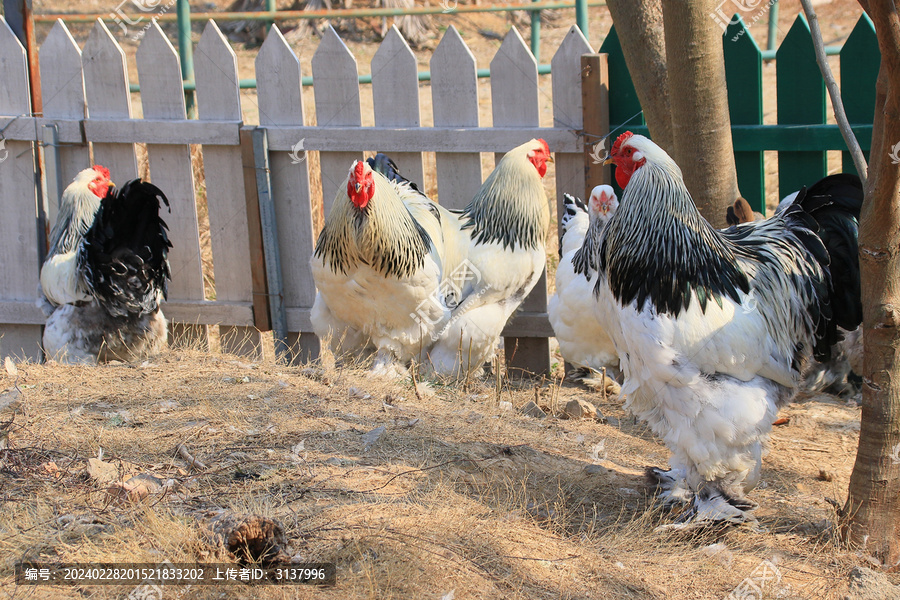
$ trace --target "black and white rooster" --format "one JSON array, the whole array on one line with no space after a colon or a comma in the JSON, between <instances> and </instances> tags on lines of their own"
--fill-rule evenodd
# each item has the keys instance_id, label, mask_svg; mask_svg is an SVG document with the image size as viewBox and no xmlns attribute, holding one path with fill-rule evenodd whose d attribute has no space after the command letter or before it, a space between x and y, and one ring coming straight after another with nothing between
<instances>
[{"instance_id":1,"label":"black and white rooster","mask_svg":"<svg viewBox=\"0 0 900 600\"><path fill-rule=\"evenodd\" d=\"M51 247L41 270L41 307L48 316L43 337L44 351L48 357L62 362L94 364L111 360L130 360L161 351L167 344L167 323L158 304L165 298L170 273L167 253L171 246L166 231L166 225L159 215L160 203L169 204L164 194L156 186L138 179L128 182L120 190L111 183L108 169L98 165L81 171L63 193L57 222L51 233Z\"/></svg>"},{"instance_id":2,"label":"black and white rooster","mask_svg":"<svg viewBox=\"0 0 900 600\"><path fill-rule=\"evenodd\" d=\"M666 503L689 502L675 527L718 521L735 522L752 521L755 504L744 496L759 482L762 457L777 409L793 394L810 354L823 360L838 337L838 326L851 331L862 321L856 235L861 204L858 198L835 195L813 195L802 189L792 205L773 217L720 231L712 227L697 210L674 161L650 139L627 132L618 138L607 161L616 164L616 180L625 190L620 207L607 226L597 258L599 276L595 289L598 318L612 337L625 375L626 407L645 421L672 451L669 470L648 470Z\"/></svg>"}]
</instances>

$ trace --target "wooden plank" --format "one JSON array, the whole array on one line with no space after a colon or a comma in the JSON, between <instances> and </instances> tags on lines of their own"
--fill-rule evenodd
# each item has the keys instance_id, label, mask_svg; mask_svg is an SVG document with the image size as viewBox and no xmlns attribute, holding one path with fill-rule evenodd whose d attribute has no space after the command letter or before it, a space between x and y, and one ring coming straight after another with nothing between
<instances>
[{"instance_id":1,"label":"wooden plank","mask_svg":"<svg viewBox=\"0 0 900 600\"><path fill-rule=\"evenodd\" d=\"M583 199L589 198L590 192L596 185L609 184L612 180L609 166L604 166L602 160L613 142L605 138L609 132L608 54L586 54L581 56L581 85L583 112L583 124L586 142L583 156L583 161L585 177ZM563 205L559 202L557 216L561 218Z\"/></svg>"},{"instance_id":2,"label":"wooden plank","mask_svg":"<svg viewBox=\"0 0 900 600\"><path fill-rule=\"evenodd\" d=\"M38 243L40 238L37 221L37 201L33 144L29 142L4 140L3 148L0 152L0 262L0 300L35 300L38 287L40 262ZM29 115L31 107L25 51L4 19L0 16L0 83L0 115ZM0 356L15 356L40 360L41 327L34 325L19 325L5 324L0 319Z\"/></svg>"},{"instance_id":3,"label":"wooden plank","mask_svg":"<svg viewBox=\"0 0 900 600\"><path fill-rule=\"evenodd\" d=\"M305 152L270 151L270 175L277 219L281 223L289 223L290 227L279 227L278 236L281 256L290 258L282 272L284 300L289 313L295 307L308 311L313 304L316 292L309 261L312 255L315 241L313 227L308 162ZM270 134L279 131L278 126L303 126L304 120L300 62L277 27L273 25L256 58L256 67L260 125L268 128ZM319 343L308 322L299 323L288 318L288 341L295 361L304 361L319 356ZM304 137L294 137L294 145Z\"/></svg>"},{"instance_id":4,"label":"wooden plank","mask_svg":"<svg viewBox=\"0 0 900 600\"><path fill-rule=\"evenodd\" d=\"M873 122L875 105L875 87L881 56L873 23L864 12L842 47L840 55L840 78L842 99L848 120L852 124L867 124ZM857 172L851 156L846 150L842 155L842 171L852 173ZM870 153L864 152L867 161ZM897 142L891 142L890 146Z\"/></svg>"},{"instance_id":5,"label":"wooden plank","mask_svg":"<svg viewBox=\"0 0 900 600\"><path fill-rule=\"evenodd\" d=\"M204 325L215 325L223 323L252 326L253 322L252 304L248 302L228 302L213 301L181 302L174 301L162 303L163 309L167 319ZM0 323L4 323L0 332L5 332L8 325L43 325L47 319L33 301L0 300Z\"/></svg>"},{"instance_id":6,"label":"wooden plank","mask_svg":"<svg viewBox=\"0 0 900 600\"><path fill-rule=\"evenodd\" d=\"M729 108L732 124L762 125L763 121L762 58L760 50L750 31L738 15L727 28L723 36L725 66ZM735 162L740 192L755 211L766 214L764 153L760 151L735 151Z\"/></svg>"},{"instance_id":7,"label":"wooden plank","mask_svg":"<svg viewBox=\"0 0 900 600\"><path fill-rule=\"evenodd\" d=\"M194 144L238 146L241 121L205 121L172 119L168 120L147 118L143 119L92 119L84 121L85 138L93 142L137 142L153 144L168 144L179 145Z\"/></svg>"},{"instance_id":8,"label":"wooden plank","mask_svg":"<svg viewBox=\"0 0 900 600\"><path fill-rule=\"evenodd\" d=\"M246 126L241 132L242 169L244 173L244 191L248 224L250 255L250 267L252 282L252 302L256 327L262 331L271 331L271 317L269 313L269 304L267 300L268 288L259 205L258 191L256 181L255 164L252 135L255 128Z\"/></svg>"},{"instance_id":9,"label":"wooden plank","mask_svg":"<svg viewBox=\"0 0 900 600\"><path fill-rule=\"evenodd\" d=\"M826 115L825 88L815 57L810 30L804 16L800 13L776 53L777 119L779 124L824 124ZM826 153L821 151L796 151L780 150L778 155L779 197L783 197L807 185L811 185L827 173Z\"/></svg>"},{"instance_id":10,"label":"wooden plank","mask_svg":"<svg viewBox=\"0 0 900 600\"><path fill-rule=\"evenodd\" d=\"M40 326L45 323L46 317L34 301L12 300L0 299L0 333L3 333L9 325L36 325Z\"/></svg>"},{"instance_id":11,"label":"wooden plank","mask_svg":"<svg viewBox=\"0 0 900 600\"><path fill-rule=\"evenodd\" d=\"M479 127L477 63L475 58L454 26L450 25L430 60L433 119L435 127ZM441 204L449 208L463 208L471 201L483 181L481 158L479 154L473 151L458 150L453 152L437 152L436 157L438 199ZM521 140L505 147L511 148L522 143Z\"/></svg>"},{"instance_id":12,"label":"wooden plank","mask_svg":"<svg viewBox=\"0 0 900 600\"><path fill-rule=\"evenodd\" d=\"M415 56L395 25L392 25L387 35L372 59L371 66L375 125L381 127L420 127L420 115L417 64ZM391 157L398 166L401 174L425 189L423 159L421 152L392 152ZM370 147L377 151L384 151L380 145Z\"/></svg>"},{"instance_id":13,"label":"wooden plank","mask_svg":"<svg viewBox=\"0 0 900 600\"><path fill-rule=\"evenodd\" d=\"M526 338L530 337L539 338L547 338L555 336L546 311L533 312L529 311L521 311L514 314L509 321L503 331L503 336L507 338Z\"/></svg>"},{"instance_id":14,"label":"wooden plank","mask_svg":"<svg viewBox=\"0 0 900 600\"><path fill-rule=\"evenodd\" d=\"M517 30L514 26L508 32L490 64L490 80L493 124L500 126L540 126L537 62ZM546 337L525 339L506 337L504 341L507 368L520 369L537 375L550 373L549 341ZM529 295L520 306L520 310L532 312L547 312L547 293L546 272L544 272ZM518 352L512 353L507 349L518 346ZM503 157L501 153L494 158L498 162Z\"/></svg>"},{"instance_id":15,"label":"wooden plank","mask_svg":"<svg viewBox=\"0 0 900 600\"><path fill-rule=\"evenodd\" d=\"M169 298L175 301L203 301L205 297L201 261L198 220L194 194L194 183L190 147L186 145L164 144L148 144L147 149L149 158L151 181L166 193L171 205L171 212L166 218L173 247L169 253L172 277L169 287ZM136 55L144 115L150 118L165 120L184 120L186 116L180 66L177 53L155 21L146 31ZM172 339L180 343L205 347L208 343L207 327L203 325L175 324L172 328Z\"/></svg>"},{"instance_id":16,"label":"wooden plank","mask_svg":"<svg viewBox=\"0 0 900 600\"><path fill-rule=\"evenodd\" d=\"M216 300L227 301L253 302L253 282L251 273L250 240L240 146L203 146L203 158L211 241L215 278ZM195 60L196 96L200 123L210 120L238 120L242 119L236 55L214 22L209 20L198 45ZM220 343L222 351L242 355L256 356L261 350L259 331L251 327L233 327L222 325L220 329Z\"/></svg>"},{"instance_id":17,"label":"wooden plank","mask_svg":"<svg viewBox=\"0 0 900 600\"><path fill-rule=\"evenodd\" d=\"M337 149L370 150L376 147L382 150L399 152L416 150L435 151L440 154L455 153L473 153L458 155L470 158L480 152L505 152L533 137L540 137L547 141L551 151L581 153L583 146L578 131L559 128L539 127L510 127L466 128L442 127L398 128L376 127L347 128L323 127L290 127L268 128L268 136L271 141L270 149L290 151L298 139L303 139L303 150L333 150Z\"/></svg>"},{"instance_id":18,"label":"wooden plank","mask_svg":"<svg viewBox=\"0 0 900 600\"><path fill-rule=\"evenodd\" d=\"M199 326L204 328L209 325L226 324L235 324L239 326L251 327L253 323L253 312L251 303L208 301L173 301L163 303L163 310L169 320L181 323L190 323L195 327Z\"/></svg>"},{"instance_id":19,"label":"wooden plank","mask_svg":"<svg viewBox=\"0 0 900 600\"><path fill-rule=\"evenodd\" d=\"M57 20L40 49L40 60L43 100L43 113L45 118L84 119L86 108L81 51L63 22ZM77 173L90 166L90 150L86 143L74 145L69 142L56 149L59 157L58 177L63 188L71 182ZM51 229L55 223L59 205L59 194L54 194L47 199L48 223ZM56 187L48 184L48 192Z\"/></svg>"},{"instance_id":20,"label":"wooden plank","mask_svg":"<svg viewBox=\"0 0 900 600\"><path fill-rule=\"evenodd\" d=\"M579 28L573 25L569 30L551 61L553 125L561 129L580 130L584 128L581 55L593 53L593 49ZM555 154L555 171L557 200L566 192L578 194L587 189L583 155L579 149L576 154L562 153L557 150ZM563 206L562 202L557 201L557 222L560 223ZM598 134L604 129L601 124ZM608 117L605 125L608 129Z\"/></svg>"},{"instance_id":21,"label":"wooden plank","mask_svg":"<svg viewBox=\"0 0 900 600\"><path fill-rule=\"evenodd\" d=\"M47 125L57 125L59 129L59 141L68 144L84 144L85 140L82 129L83 120L79 117L78 119L58 119L38 118L21 116L11 117L2 116L0 120L0 128L3 132L4 139L20 141L38 141L42 139L41 129Z\"/></svg>"},{"instance_id":22,"label":"wooden plank","mask_svg":"<svg viewBox=\"0 0 900 600\"><path fill-rule=\"evenodd\" d=\"M91 32L82 52L82 61L88 114L91 118L106 119L132 119L132 108L125 54L103 22L98 19ZM109 169L114 181L121 183L138 177L137 161L133 143L92 143L94 163L102 165Z\"/></svg>"},{"instance_id":23,"label":"wooden plank","mask_svg":"<svg viewBox=\"0 0 900 600\"><path fill-rule=\"evenodd\" d=\"M324 33L312 60L317 127L334 127L338 126L354 128L361 126L357 61L330 24ZM340 187L347 181L349 168L353 161L362 158L360 152L320 152L320 161L324 212L327 217Z\"/></svg>"}]
</instances>

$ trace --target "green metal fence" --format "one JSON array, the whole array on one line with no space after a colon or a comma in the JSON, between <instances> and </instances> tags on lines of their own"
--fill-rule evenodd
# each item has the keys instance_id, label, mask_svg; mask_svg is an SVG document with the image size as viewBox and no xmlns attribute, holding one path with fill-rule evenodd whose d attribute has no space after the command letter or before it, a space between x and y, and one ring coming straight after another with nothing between
<instances>
[{"instance_id":1,"label":"green metal fence","mask_svg":"<svg viewBox=\"0 0 900 600\"><path fill-rule=\"evenodd\" d=\"M763 61L766 55L759 47L743 21L737 14L723 36L726 76L738 181L741 192L755 210L765 213L765 174L763 151L778 151L779 198L827 175L826 150L844 150L843 171L856 172L837 126L826 124L825 86L815 59L810 31L804 15L798 16L776 52L777 125L763 125ZM839 51L842 97L851 124L863 150L868 154L871 144L876 80L880 58L874 26L864 13ZM599 50L609 55L610 127L626 124L633 132L647 134L647 129L640 117L624 122L641 109L616 34L613 28Z\"/></svg>"}]
</instances>

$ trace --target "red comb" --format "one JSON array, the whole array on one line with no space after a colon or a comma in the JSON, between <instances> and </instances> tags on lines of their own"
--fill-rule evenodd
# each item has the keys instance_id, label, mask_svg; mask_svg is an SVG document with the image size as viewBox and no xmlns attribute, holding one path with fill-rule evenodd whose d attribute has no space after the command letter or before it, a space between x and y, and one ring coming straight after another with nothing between
<instances>
[{"instance_id":1,"label":"red comb","mask_svg":"<svg viewBox=\"0 0 900 600\"><path fill-rule=\"evenodd\" d=\"M351 181L361 181L364 177L365 172L366 168L366 163L360 160L355 163L351 169L350 178Z\"/></svg>"},{"instance_id":2,"label":"red comb","mask_svg":"<svg viewBox=\"0 0 900 600\"><path fill-rule=\"evenodd\" d=\"M106 178L106 179L110 179L110 172L107 168L100 165L96 165L92 168L99 174Z\"/></svg>"},{"instance_id":3,"label":"red comb","mask_svg":"<svg viewBox=\"0 0 900 600\"><path fill-rule=\"evenodd\" d=\"M549 145L548 144L544 139L540 138L538 138L538 142L543 146L545 152L548 154L550 153Z\"/></svg>"},{"instance_id":4,"label":"red comb","mask_svg":"<svg viewBox=\"0 0 900 600\"><path fill-rule=\"evenodd\" d=\"M623 143L633 136L633 133L630 131L626 131L617 138L610 151L610 155L613 155L617 153Z\"/></svg>"}]
</instances>

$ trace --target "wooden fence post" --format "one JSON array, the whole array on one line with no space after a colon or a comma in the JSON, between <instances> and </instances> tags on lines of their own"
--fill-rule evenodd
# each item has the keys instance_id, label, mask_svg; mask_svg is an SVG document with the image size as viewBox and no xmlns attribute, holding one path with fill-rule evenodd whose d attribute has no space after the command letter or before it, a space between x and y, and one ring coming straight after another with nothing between
<instances>
[{"instance_id":1,"label":"wooden fence post","mask_svg":"<svg viewBox=\"0 0 900 600\"><path fill-rule=\"evenodd\" d=\"M605 140L601 143L600 138L606 135L610 130L609 115L608 54L586 54L581 56L581 87L583 110L584 149L583 154L585 177L585 185L583 199L587 201L591 190L597 185L611 183L610 166L604 166L600 158L604 157L614 140Z\"/></svg>"},{"instance_id":2,"label":"wooden fence post","mask_svg":"<svg viewBox=\"0 0 900 600\"><path fill-rule=\"evenodd\" d=\"M505 37L490 65L491 102L494 126L540 126L540 117L537 61L514 26ZM504 339L505 356L508 373L513 376L512 370L519 370L522 375L540 376L548 374L550 366L549 353L549 338L541 336L508 337ZM533 289L520 306L520 314L546 315L548 296L545 270ZM496 153L495 158L496 163L502 158L503 153ZM551 205L555 205L555 199L550 199ZM522 143L529 139L523 136Z\"/></svg>"},{"instance_id":3,"label":"wooden fence post","mask_svg":"<svg viewBox=\"0 0 900 600\"><path fill-rule=\"evenodd\" d=\"M316 292L309 262L315 243L313 227L309 171L309 163L302 139L298 139L291 152L270 152L270 173L273 197L278 222L291 225L278 228L279 250L285 259L282 272L284 296L287 315L288 341L292 354L292 362L303 362L318 357L320 349L319 340L311 331L308 313L313 304ZM304 126L303 97L300 62L276 25L272 25L255 62L257 75L259 118L261 127ZM349 168L349 160L344 169Z\"/></svg>"},{"instance_id":4,"label":"wooden fence post","mask_svg":"<svg viewBox=\"0 0 900 600\"><path fill-rule=\"evenodd\" d=\"M840 71L841 93L848 120L852 125L874 123L875 87L880 61L880 52L874 26L867 14L863 13L850 35L842 46L840 54ZM856 169L849 151L842 152L842 171L856 174ZM865 157L869 161L869 152L865 151Z\"/></svg>"},{"instance_id":5,"label":"wooden fence post","mask_svg":"<svg viewBox=\"0 0 900 600\"><path fill-rule=\"evenodd\" d=\"M762 56L759 48L742 19L738 16L727 28L723 36L725 66L729 108L732 125L761 125L763 121ZM753 210L766 214L765 192L765 178L764 155L762 151L736 151L734 155L740 193L749 203Z\"/></svg>"},{"instance_id":6,"label":"wooden fence post","mask_svg":"<svg viewBox=\"0 0 900 600\"><path fill-rule=\"evenodd\" d=\"M22 319L15 307L27 299L33 304L39 280L38 228L36 224L37 197L35 183L35 155L32 142L5 140L0 136L0 223L0 315L0 322L4 323L0 333L0 355L41 360L41 328L35 320ZM0 114L30 116L31 108L25 51L2 17L0 17L0 83ZM7 316L3 306L7 301L13 308Z\"/></svg>"},{"instance_id":7,"label":"wooden fence post","mask_svg":"<svg viewBox=\"0 0 900 600\"><path fill-rule=\"evenodd\" d=\"M147 144L151 181L165 191L171 203L171 214L166 217L173 246L169 254L172 276L169 292L170 301L203 302L205 295L199 239L199 229L190 145L184 144ZM141 99L145 118L180 120L186 119L186 106L183 91L181 70L177 53L157 23L153 22L146 31L136 55L139 76L142 83ZM172 340L176 345L198 345L202 348L208 347L208 325L175 322L171 327L173 333Z\"/></svg>"},{"instance_id":8,"label":"wooden fence post","mask_svg":"<svg viewBox=\"0 0 900 600\"><path fill-rule=\"evenodd\" d=\"M825 123L825 87L816 61L809 27L803 15L799 15L776 53L777 105L778 124L804 125ZM825 176L827 172L826 151L796 151L784 149L778 153L779 199Z\"/></svg>"},{"instance_id":9,"label":"wooden fence post","mask_svg":"<svg viewBox=\"0 0 900 600\"><path fill-rule=\"evenodd\" d=\"M434 52L430 64L432 78L431 86L434 126L479 127L477 64L475 58L454 26L450 25ZM436 157L438 198L441 205L452 209L465 207L478 191L483 181L481 157L478 153L457 153L437 152Z\"/></svg>"},{"instance_id":10,"label":"wooden fence post","mask_svg":"<svg viewBox=\"0 0 900 600\"><path fill-rule=\"evenodd\" d=\"M215 282L216 300L251 303L253 290L247 208L241 164L241 149L236 146L204 145L203 150L203 163ZM195 59L196 101L199 120L242 121L236 56L214 21L209 21L199 42ZM221 351L250 356L258 355L261 349L259 333L256 328L220 325L220 340Z\"/></svg>"}]
</instances>

